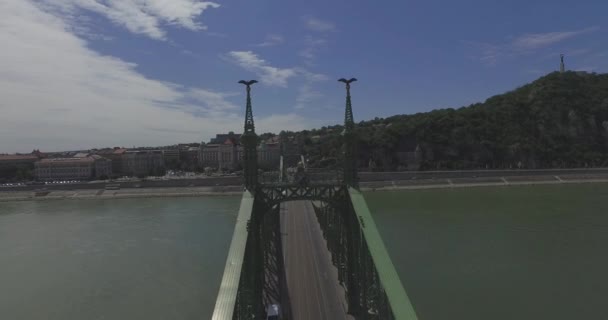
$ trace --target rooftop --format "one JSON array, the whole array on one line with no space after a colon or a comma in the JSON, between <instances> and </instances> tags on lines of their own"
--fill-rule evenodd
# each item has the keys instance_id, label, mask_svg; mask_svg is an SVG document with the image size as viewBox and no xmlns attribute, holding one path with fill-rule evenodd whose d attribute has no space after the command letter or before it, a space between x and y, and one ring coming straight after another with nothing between
<instances>
[{"instance_id":1,"label":"rooftop","mask_svg":"<svg viewBox=\"0 0 608 320\"><path fill-rule=\"evenodd\" d=\"M39 162L44 164L49 163L64 163L62 164L69 163L90 163L94 161L95 159L91 157L86 157L84 158L53 158L41 159Z\"/></svg>"},{"instance_id":2,"label":"rooftop","mask_svg":"<svg viewBox=\"0 0 608 320\"><path fill-rule=\"evenodd\" d=\"M0 161L6 161L25 160L38 160L39 158L38 156L31 154L22 155L12 154L0 154Z\"/></svg>"}]
</instances>

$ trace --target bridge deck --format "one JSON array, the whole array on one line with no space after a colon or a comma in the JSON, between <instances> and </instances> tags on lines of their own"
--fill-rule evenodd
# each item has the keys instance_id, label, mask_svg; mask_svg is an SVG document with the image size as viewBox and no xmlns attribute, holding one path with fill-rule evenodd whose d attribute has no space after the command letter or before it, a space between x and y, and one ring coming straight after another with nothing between
<instances>
[{"instance_id":1,"label":"bridge deck","mask_svg":"<svg viewBox=\"0 0 608 320\"><path fill-rule=\"evenodd\" d=\"M331 257L327 247L310 201L295 201L282 204L281 215L281 227L287 283L291 308L292 319L353 319L345 313L347 308L344 290L338 283L337 271L331 262Z\"/></svg>"}]
</instances>

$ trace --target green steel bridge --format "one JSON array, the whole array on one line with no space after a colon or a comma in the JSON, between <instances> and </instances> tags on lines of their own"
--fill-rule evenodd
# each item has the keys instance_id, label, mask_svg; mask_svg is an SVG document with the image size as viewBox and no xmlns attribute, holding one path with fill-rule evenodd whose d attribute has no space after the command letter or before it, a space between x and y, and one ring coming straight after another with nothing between
<instances>
[{"instance_id":1,"label":"green steel bridge","mask_svg":"<svg viewBox=\"0 0 608 320\"><path fill-rule=\"evenodd\" d=\"M412 320L418 318L389 256L364 198L358 188L356 166L356 137L350 95L350 84L354 79L339 79L346 84L346 105L343 138L342 169L329 174L306 174L302 167L296 175L289 178L281 161L280 172L269 178L258 173L256 148L257 140L254 125L250 92L255 80L238 82L245 85L247 94L244 132L242 136L243 147L244 190L228 255L212 319L217 320L242 319L266 319L267 306L274 304L278 305L281 319L387 319ZM286 203L305 202L306 206L286 207Z\"/></svg>"}]
</instances>

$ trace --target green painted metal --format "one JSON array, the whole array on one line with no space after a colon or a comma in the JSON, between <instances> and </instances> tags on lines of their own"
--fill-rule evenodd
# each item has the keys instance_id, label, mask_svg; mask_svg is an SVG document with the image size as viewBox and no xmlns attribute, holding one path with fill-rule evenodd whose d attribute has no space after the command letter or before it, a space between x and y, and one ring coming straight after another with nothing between
<instances>
[{"instance_id":1,"label":"green painted metal","mask_svg":"<svg viewBox=\"0 0 608 320\"><path fill-rule=\"evenodd\" d=\"M346 290L350 314L357 319L382 320L386 319L415 320L417 316L389 257L364 198L358 190L357 176L356 137L350 94L350 83L357 79L339 79L346 84L346 100L343 148L343 165L342 180L329 177L321 173L309 174L302 168L300 177L288 183L282 153L280 171L272 183L267 183L264 175L258 180L256 143L257 139L254 126L250 92L255 80L238 82L246 85L247 96L244 132L241 139L244 147L244 174L246 190L243 195L235 229L212 319L221 320L259 319L265 316L264 306L274 301L279 301L288 310L290 304L286 292L280 229L279 204L286 201L299 200L322 201L323 205L315 209L335 265L338 269L339 280Z\"/></svg>"},{"instance_id":2,"label":"green painted metal","mask_svg":"<svg viewBox=\"0 0 608 320\"><path fill-rule=\"evenodd\" d=\"M358 187L357 168L356 147L356 140L354 120L351 101L350 90L350 83L358 80L354 78L347 80L342 78L337 81L345 83L346 89L346 100L345 113L343 137L343 148L342 152L343 156L343 181L349 186Z\"/></svg>"},{"instance_id":3,"label":"green painted metal","mask_svg":"<svg viewBox=\"0 0 608 320\"><path fill-rule=\"evenodd\" d=\"M256 147L258 138L255 132L254 120L253 117L251 99L251 85L252 85L258 82L255 80L246 81L242 80L238 82L246 86L247 99L246 97L246 113L244 125L244 131L241 138L244 148L244 170L245 186L249 191L254 191L256 187L258 178L257 153Z\"/></svg>"},{"instance_id":4,"label":"green painted metal","mask_svg":"<svg viewBox=\"0 0 608 320\"><path fill-rule=\"evenodd\" d=\"M283 202L302 200L315 200L324 201L328 203L343 202L346 194L346 188L344 185L336 184L313 184L309 185L289 184L280 184L276 185L259 185L255 196L269 207L272 207Z\"/></svg>"},{"instance_id":5,"label":"green painted metal","mask_svg":"<svg viewBox=\"0 0 608 320\"><path fill-rule=\"evenodd\" d=\"M348 190L354 211L357 217L366 242L368 247L382 286L387 296L394 318L398 320L416 320L417 316L408 296L402 284L381 238L373 218L365 200L361 192L353 188L349 188Z\"/></svg>"},{"instance_id":6,"label":"green painted metal","mask_svg":"<svg viewBox=\"0 0 608 320\"><path fill-rule=\"evenodd\" d=\"M233 319L238 292L240 279L243 266L248 235L247 226L252 214L254 207L254 196L249 191L245 191L243 194L239 211L224 271L212 318L214 320L226 320Z\"/></svg>"}]
</instances>

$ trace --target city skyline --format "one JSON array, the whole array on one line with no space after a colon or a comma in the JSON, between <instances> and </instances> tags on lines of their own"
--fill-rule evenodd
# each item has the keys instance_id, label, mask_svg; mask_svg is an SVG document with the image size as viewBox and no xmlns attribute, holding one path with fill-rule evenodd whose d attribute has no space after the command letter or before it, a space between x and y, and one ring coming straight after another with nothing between
<instances>
[{"instance_id":1,"label":"city skyline","mask_svg":"<svg viewBox=\"0 0 608 320\"><path fill-rule=\"evenodd\" d=\"M10 0L0 3L0 39L5 45L0 54L0 153L29 152L33 150L74 150L118 146L152 146L206 140L217 132L242 131L245 97L237 81L244 78L261 81L252 91L257 133L317 128L343 122L344 88L335 80L341 77L356 77L360 80L353 85L353 105L355 121L471 104L524 84L559 68L559 54L565 54L566 70L608 71L608 45L600 40L606 36L607 27L602 15L607 5L600 1L589 1L578 5L535 2L495 4L473 1L467 4L387 3L381 6L361 1L352 2L256 3L244 1L204 2L193 0L149 1L146 7L137 1L55 0L51 1ZM577 21L555 20L555 16L586 16Z\"/></svg>"}]
</instances>

